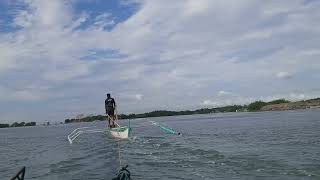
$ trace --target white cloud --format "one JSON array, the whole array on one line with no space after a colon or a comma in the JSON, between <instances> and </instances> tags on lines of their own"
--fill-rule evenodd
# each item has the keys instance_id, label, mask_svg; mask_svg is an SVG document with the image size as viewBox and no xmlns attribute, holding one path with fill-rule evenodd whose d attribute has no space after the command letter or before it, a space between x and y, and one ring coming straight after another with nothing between
<instances>
[{"instance_id":1,"label":"white cloud","mask_svg":"<svg viewBox=\"0 0 320 180\"><path fill-rule=\"evenodd\" d=\"M101 111L99 104L107 89L116 93L124 112L143 111L166 108L195 108L199 105L223 105L247 103L259 98L288 97L304 98L316 96L307 90L315 88L315 82L319 81L318 71L320 67L318 48L320 33L318 4L306 4L301 0L270 1L246 0L242 1L222 0L213 1L203 0L171 1L167 0L155 1L133 1L142 4L132 16L121 22L115 22L117 14L103 13L93 17L89 12L75 13L73 5L76 1L57 0L52 2L39 0L32 1L26 0L28 8L18 11L12 25L21 28L8 33L0 32L0 82L7 85L6 91L17 95L7 96L6 101L11 99L15 101L24 97L32 101L41 101L48 98L57 104L62 96L65 101L76 99L86 102L86 106L80 106L78 101L71 105L74 109ZM104 57L100 52L107 52L112 50L124 56ZM274 76L281 79L293 77L299 77L288 81L274 81ZM31 90L24 88L31 84L35 87L51 87ZM300 89L303 93L297 93L291 96L286 94ZM63 103L57 111L68 114L70 112L63 112ZM122 0L121 4L131 5L128 1ZM39 102L39 107L44 105ZM139 106L133 105L139 102ZM51 107L52 112L56 109Z\"/></svg>"},{"instance_id":2,"label":"white cloud","mask_svg":"<svg viewBox=\"0 0 320 180\"><path fill-rule=\"evenodd\" d=\"M31 26L32 24L33 15L31 14L26 10L24 10L20 11L17 15L14 20L14 26L18 26L20 27L27 28Z\"/></svg>"},{"instance_id":3,"label":"white cloud","mask_svg":"<svg viewBox=\"0 0 320 180\"><path fill-rule=\"evenodd\" d=\"M297 101L315 98L320 96L320 91L318 90L308 94L307 96L304 92L292 92L285 94L286 93L280 94L275 94L268 96L253 97L238 95L231 96L225 97L222 98L218 95L209 99L204 100L199 104L205 107L218 107L232 105L242 105L251 103L255 101L260 101L269 102L274 100L283 99L289 100L292 101Z\"/></svg>"},{"instance_id":4,"label":"white cloud","mask_svg":"<svg viewBox=\"0 0 320 180\"><path fill-rule=\"evenodd\" d=\"M293 77L291 76L293 75L288 72L278 72L276 75L277 78L283 79L287 79Z\"/></svg>"},{"instance_id":5,"label":"white cloud","mask_svg":"<svg viewBox=\"0 0 320 180\"><path fill-rule=\"evenodd\" d=\"M294 93L290 93L289 98L292 100L305 100L307 97L305 94L301 93L300 94Z\"/></svg>"},{"instance_id":6,"label":"white cloud","mask_svg":"<svg viewBox=\"0 0 320 180\"><path fill-rule=\"evenodd\" d=\"M143 95L141 94L137 94L136 93L135 98L140 101L141 99L142 101Z\"/></svg>"},{"instance_id":7,"label":"white cloud","mask_svg":"<svg viewBox=\"0 0 320 180\"><path fill-rule=\"evenodd\" d=\"M0 101L5 102L12 102L10 101L19 102L30 102L39 101L48 98L46 94L42 92L36 90L26 89L22 89L12 90L4 87L0 87Z\"/></svg>"},{"instance_id":8,"label":"white cloud","mask_svg":"<svg viewBox=\"0 0 320 180\"><path fill-rule=\"evenodd\" d=\"M218 94L218 96L225 96L232 95L232 93L227 91L219 91Z\"/></svg>"},{"instance_id":9,"label":"white cloud","mask_svg":"<svg viewBox=\"0 0 320 180\"><path fill-rule=\"evenodd\" d=\"M117 92L116 91L115 96L120 97L115 100L119 99L121 101L127 101L127 103L136 103L143 100L144 95L142 94L137 93L137 94L132 93L128 92L122 93Z\"/></svg>"},{"instance_id":10,"label":"white cloud","mask_svg":"<svg viewBox=\"0 0 320 180\"><path fill-rule=\"evenodd\" d=\"M185 8L185 14L188 15L195 15L203 13L207 10L208 10L209 6L210 0L187 0L186 4L184 10Z\"/></svg>"},{"instance_id":11,"label":"white cloud","mask_svg":"<svg viewBox=\"0 0 320 180\"><path fill-rule=\"evenodd\" d=\"M98 29L103 30L104 30L104 28L112 26L115 24L114 20L112 19L112 15L109 13L103 13L101 14L97 16L96 16L95 20L94 25L97 26Z\"/></svg>"},{"instance_id":12,"label":"white cloud","mask_svg":"<svg viewBox=\"0 0 320 180\"><path fill-rule=\"evenodd\" d=\"M211 100L205 100L200 104L208 106L217 106L220 104L216 102Z\"/></svg>"},{"instance_id":13,"label":"white cloud","mask_svg":"<svg viewBox=\"0 0 320 180\"><path fill-rule=\"evenodd\" d=\"M304 50L299 53L303 56L306 55L308 56L311 55L311 56L316 55L320 55L320 50L318 49L311 49L309 50L305 50L304 52Z\"/></svg>"}]
</instances>

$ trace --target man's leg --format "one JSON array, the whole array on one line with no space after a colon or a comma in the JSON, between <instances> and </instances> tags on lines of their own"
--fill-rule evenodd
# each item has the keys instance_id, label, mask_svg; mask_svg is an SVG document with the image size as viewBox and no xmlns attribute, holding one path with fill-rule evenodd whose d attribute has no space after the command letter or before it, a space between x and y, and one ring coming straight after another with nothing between
<instances>
[{"instance_id":1,"label":"man's leg","mask_svg":"<svg viewBox=\"0 0 320 180\"><path fill-rule=\"evenodd\" d=\"M114 118L113 117L115 116L111 116L112 120L112 123L111 127L114 128L115 127L114 122Z\"/></svg>"},{"instance_id":2,"label":"man's leg","mask_svg":"<svg viewBox=\"0 0 320 180\"><path fill-rule=\"evenodd\" d=\"M108 127L110 127L111 126L110 121L109 115L108 117Z\"/></svg>"},{"instance_id":3,"label":"man's leg","mask_svg":"<svg viewBox=\"0 0 320 180\"><path fill-rule=\"evenodd\" d=\"M110 121L112 120L111 115L111 113L109 109L107 112L108 125L109 129L111 126L111 122Z\"/></svg>"},{"instance_id":4,"label":"man's leg","mask_svg":"<svg viewBox=\"0 0 320 180\"><path fill-rule=\"evenodd\" d=\"M111 113L112 113L111 119L112 117L112 126L114 129L115 125L115 122L114 124L115 119L114 108Z\"/></svg>"}]
</instances>

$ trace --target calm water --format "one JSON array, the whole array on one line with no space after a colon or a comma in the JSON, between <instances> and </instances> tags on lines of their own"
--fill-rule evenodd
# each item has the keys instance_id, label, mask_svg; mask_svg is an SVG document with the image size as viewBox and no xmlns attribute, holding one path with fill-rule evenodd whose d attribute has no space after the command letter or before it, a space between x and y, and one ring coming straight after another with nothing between
<instances>
[{"instance_id":1,"label":"calm water","mask_svg":"<svg viewBox=\"0 0 320 180\"><path fill-rule=\"evenodd\" d=\"M162 122L183 133L183 136L166 135L147 120L132 120L133 130L133 139L120 141L122 164L128 164L134 179L253 179L320 179L320 110L313 109L301 111L258 113L236 113L188 116L153 118L152 120ZM118 143L107 134L89 134L83 135L71 146L65 137L76 127L91 126L103 127L104 122L97 123L83 123L60 126L0 129L0 179L9 179L22 166L27 166L26 179L52 180L61 179L84 179L92 179L99 180L112 179L119 168L118 152Z\"/></svg>"}]
</instances>

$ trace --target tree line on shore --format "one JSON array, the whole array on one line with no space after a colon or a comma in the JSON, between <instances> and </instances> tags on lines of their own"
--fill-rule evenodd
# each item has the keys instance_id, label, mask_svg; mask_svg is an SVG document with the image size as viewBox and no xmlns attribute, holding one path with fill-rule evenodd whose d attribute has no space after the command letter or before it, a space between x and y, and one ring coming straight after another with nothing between
<instances>
[{"instance_id":1,"label":"tree line on shore","mask_svg":"<svg viewBox=\"0 0 320 180\"><path fill-rule=\"evenodd\" d=\"M269 101L271 102L256 101L247 105L234 105L221 107L211 108L204 108L193 110L175 111L159 110L145 113L135 114L119 114L118 117L120 119L132 119L152 117L171 116L183 115L204 114L214 113L237 112L253 112L260 111L264 107L268 105L274 105L286 103L293 104L289 101L284 99L277 99L279 100ZM104 115L93 115L85 116L82 114L75 118L65 119L64 123L86 122L99 121L103 121L108 118ZM20 123L16 122L12 124L0 124L0 128L19 127L32 126L36 126L36 122L27 122L29 123L22 122ZM317 104L319 104L320 98L315 99L310 99L313 100L317 100ZM48 121L46 125L50 125ZM307 102L305 101L298 101L301 102Z\"/></svg>"},{"instance_id":2,"label":"tree line on shore","mask_svg":"<svg viewBox=\"0 0 320 180\"><path fill-rule=\"evenodd\" d=\"M19 127L32 126L36 126L36 122L30 122L24 123L26 122L17 123L19 122L14 122L14 123L10 125L11 124L0 124L0 128L4 128L15 127Z\"/></svg>"},{"instance_id":3,"label":"tree line on shore","mask_svg":"<svg viewBox=\"0 0 320 180\"><path fill-rule=\"evenodd\" d=\"M203 108L195 110L175 111L159 110L145 113L135 114L119 114L118 117L120 119L129 119L144 118L151 117L172 116L183 115L204 114L215 113L236 112L253 112L258 111L264 106L274 104L289 103L290 101L283 99L277 99L279 100L269 101L271 102L256 101L247 105L234 105L221 107L211 108ZM65 123L83 122L102 121L106 120L108 118L104 115L90 115L92 116L83 117L79 118L65 119Z\"/></svg>"}]
</instances>

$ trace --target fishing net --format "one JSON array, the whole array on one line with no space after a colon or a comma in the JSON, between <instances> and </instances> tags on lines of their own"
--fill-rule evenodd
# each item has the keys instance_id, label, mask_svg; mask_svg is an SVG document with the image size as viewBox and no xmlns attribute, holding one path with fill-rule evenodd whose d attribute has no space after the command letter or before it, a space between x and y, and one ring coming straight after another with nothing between
<instances>
[{"instance_id":1,"label":"fishing net","mask_svg":"<svg viewBox=\"0 0 320 180\"><path fill-rule=\"evenodd\" d=\"M131 178L130 171L127 169L128 165L126 166L121 168L118 173L117 175L118 176L112 179L113 180L132 180Z\"/></svg>"}]
</instances>

